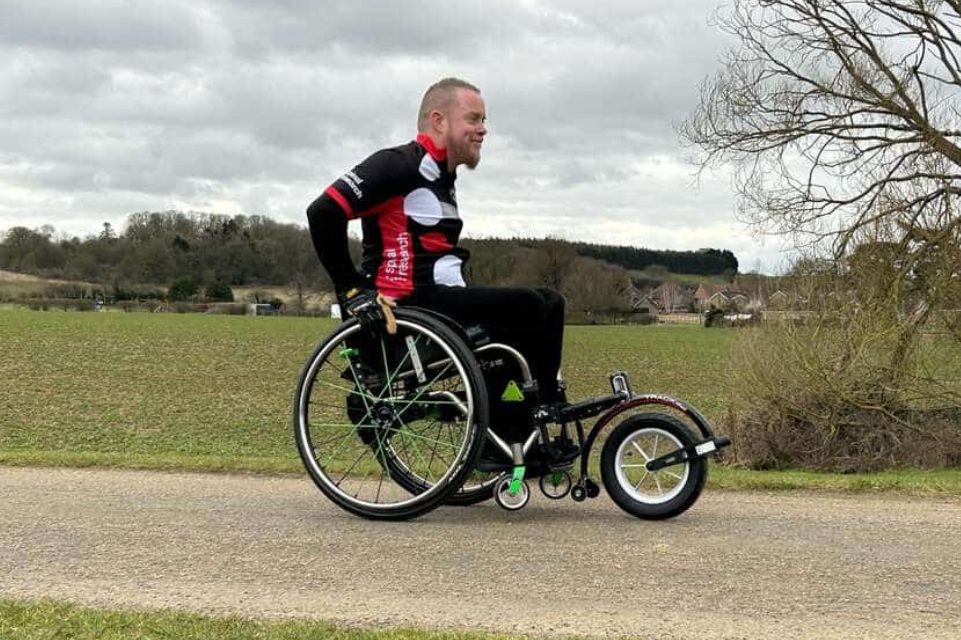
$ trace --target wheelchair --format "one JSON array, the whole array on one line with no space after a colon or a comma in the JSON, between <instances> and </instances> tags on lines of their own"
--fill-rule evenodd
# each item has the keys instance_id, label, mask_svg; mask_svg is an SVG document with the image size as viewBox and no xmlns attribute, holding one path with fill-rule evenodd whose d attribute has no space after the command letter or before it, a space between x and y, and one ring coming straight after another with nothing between
<instances>
[{"instance_id":1,"label":"wheelchair","mask_svg":"<svg viewBox=\"0 0 961 640\"><path fill-rule=\"evenodd\" d=\"M600 495L600 485L590 474L589 461L593 446L603 441L599 464L601 482L612 500L626 512L643 519L667 519L683 513L698 499L706 480L708 459L730 444L729 438L716 436L707 420L692 406L666 395L634 395L625 372L610 375L612 394L575 403L540 404L538 387L522 354L509 345L491 342L481 327L463 327L439 313L413 307L396 307L397 334L372 333L350 318L319 343L302 370L294 399L293 427L298 452L312 481L331 501L348 512L370 519L401 520L418 517L444 504L467 506L491 499L507 510L523 509L531 495L530 481L536 478L543 495L554 500L570 496L577 502ZM495 423L502 415L514 415L510 429ZM584 420L600 417L585 436ZM578 478L571 473L579 461Z\"/></svg>"}]
</instances>

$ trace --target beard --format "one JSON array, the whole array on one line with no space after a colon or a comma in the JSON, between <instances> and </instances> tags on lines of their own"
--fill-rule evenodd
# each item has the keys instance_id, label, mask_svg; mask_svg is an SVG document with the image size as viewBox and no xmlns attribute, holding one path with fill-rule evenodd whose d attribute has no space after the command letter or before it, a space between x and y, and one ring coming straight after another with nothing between
<instances>
[{"instance_id":1,"label":"beard","mask_svg":"<svg viewBox=\"0 0 961 640\"><path fill-rule=\"evenodd\" d=\"M447 147L449 156L454 158L456 163L465 165L469 169L473 169L477 167L480 161L480 147L475 148L474 143L458 141L449 141Z\"/></svg>"}]
</instances>

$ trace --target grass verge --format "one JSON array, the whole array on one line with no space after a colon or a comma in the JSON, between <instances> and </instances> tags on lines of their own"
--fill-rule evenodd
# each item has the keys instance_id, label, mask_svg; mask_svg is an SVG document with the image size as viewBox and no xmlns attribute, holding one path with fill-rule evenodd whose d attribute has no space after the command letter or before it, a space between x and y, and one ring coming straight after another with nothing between
<instances>
[{"instance_id":1,"label":"grass verge","mask_svg":"<svg viewBox=\"0 0 961 640\"><path fill-rule=\"evenodd\" d=\"M710 470L707 487L712 490L748 490L761 491L818 490L852 492L885 492L923 496L961 496L961 469L941 470L903 470L864 474L843 474L821 473L792 470L758 471L713 464ZM140 470L303 475L305 471L299 460L290 458L195 456L166 454L158 455L138 455L59 451L0 451L0 465L84 468L106 468ZM591 473L596 478L600 478L596 468Z\"/></svg>"},{"instance_id":2,"label":"grass verge","mask_svg":"<svg viewBox=\"0 0 961 640\"><path fill-rule=\"evenodd\" d=\"M153 640L163 638L176 638L180 640L296 640L322 639L327 640L502 640L525 637L467 632L432 631L413 629L354 629L323 622L295 620L277 621L252 620L236 617L214 617L171 611L125 611L96 609L52 601L28 602L0 599L0 638L7 640L48 640L52 638L68 638L72 640Z\"/></svg>"},{"instance_id":3,"label":"grass verge","mask_svg":"<svg viewBox=\"0 0 961 640\"><path fill-rule=\"evenodd\" d=\"M716 489L778 491L783 490L822 490L856 492L890 492L922 496L961 496L961 469L937 470L894 470L875 473L853 474L823 473L793 470L761 471L713 465L709 473L708 487Z\"/></svg>"}]
</instances>

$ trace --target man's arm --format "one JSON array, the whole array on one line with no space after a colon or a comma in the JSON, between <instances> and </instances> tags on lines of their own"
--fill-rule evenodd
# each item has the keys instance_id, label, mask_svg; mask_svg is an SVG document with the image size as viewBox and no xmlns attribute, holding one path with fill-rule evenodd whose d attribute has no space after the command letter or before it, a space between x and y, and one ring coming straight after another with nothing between
<instances>
[{"instance_id":1,"label":"man's arm","mask_svg":"<svg viewBox=\"0 0 961 640\"><path fill-rule=\"evenodd\" d=\"M306 209L312 241L320 259L330 276L338 293L343 293L353 288L373 288L373 284L358 271L349 257L347 235L347 224L350 219L376 214L378 205L402 192L410 172L409 162L397 149L386 149L374 154L335 181Z\"/></svg>"},{"instance_id":2,"label":"man's arm","mask_svg":"<svg viewBox=\"0 0 961 640\"><path fill-rule=\"evenodd\" d=\"M372 287L356 269L350 257L348 249L347 226L348 220L342 208L330 194L325 191L306 209L312 242L320 260L330 276L336 292L344 292L356 287Z\"/></svg>"}]
</instances>

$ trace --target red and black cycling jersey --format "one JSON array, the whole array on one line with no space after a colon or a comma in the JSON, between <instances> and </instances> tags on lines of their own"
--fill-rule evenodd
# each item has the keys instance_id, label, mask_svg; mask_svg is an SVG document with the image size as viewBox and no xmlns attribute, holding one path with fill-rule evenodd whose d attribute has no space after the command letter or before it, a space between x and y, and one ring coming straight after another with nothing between
<instances>
[{"instance_id":1,"label":"red and black cycling jersey","mask_svg":"<svg viewBox=\"0 0 961 640\"><path fill-rule=\"evenodd\" d=\"M437 149L429 137L422 134L410 143L376 152L334 182L307 210L313 243L339 292L355 286L373 286L386 295L399 299L408 296L417 286L436 285L465 286L463 271L470 252L456 246L463 224L458 215L455 191L456 173L447 170L446 150ZM357 273L347 253L346 220L362 218L363 242L362 275Z\"/></svg>"}]
</instances>

